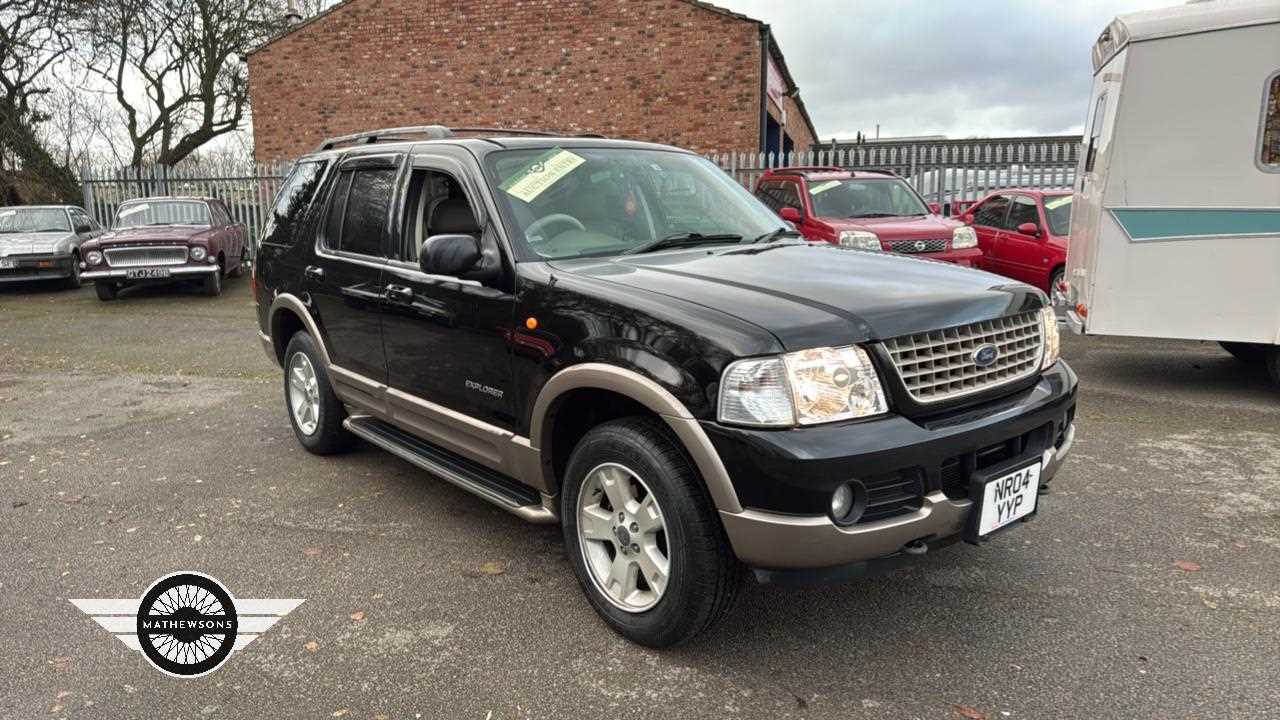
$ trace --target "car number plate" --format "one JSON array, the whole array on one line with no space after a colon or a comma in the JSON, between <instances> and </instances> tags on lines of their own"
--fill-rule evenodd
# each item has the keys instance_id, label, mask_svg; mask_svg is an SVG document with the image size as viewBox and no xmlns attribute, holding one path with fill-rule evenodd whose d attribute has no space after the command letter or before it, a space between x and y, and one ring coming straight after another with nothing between
<instances>
[{"instance_id":1,"label":"car number plate","mask_svg":"<svg viewBox=\"0 0 1280 720\"><path fill-rule=\"evenodd\" d=\"M977 524L972 535L978 537L985 536L1035 512L1037 504L1042 463L1036 462L1008 473L980 480L980 503L978 507Z\"/></svg>"},{"instance_id":2,"label":"car number plate","mask_svg":"<svg viewBox=\"0 0 1280 720\"><path fill-rule=\"evenodd\" d=\"M169 268L138 268L136 269L130 269L126 270L126 279L158 279L171 277Z\"/></svg>"},{"instance_id":3,"label":"car number plate","mask_svg":"<svg viewBox=\"0 0 1280 720\"><path fill-rule=\"evenodd\" d=\"M17 260L12 258L5 258L0 260L0 269L13 269L17 267Z\"/></svg>"}]
</instances>

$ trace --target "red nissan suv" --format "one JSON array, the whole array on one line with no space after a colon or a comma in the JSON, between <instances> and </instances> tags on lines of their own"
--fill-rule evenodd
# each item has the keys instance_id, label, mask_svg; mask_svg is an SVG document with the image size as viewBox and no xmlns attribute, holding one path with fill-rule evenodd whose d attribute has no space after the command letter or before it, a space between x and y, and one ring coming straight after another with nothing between
<instances>
[{"instance_id":1,"label":"red nissan suv","mask_svg":"<svg viewBox=\"0 0 1280 720\"><path fill-rule=\"evenodd\" d=\"M982 254L973 228L938 215L908 183L892 172L883 170L863 170L849 171L836 167L789 167L767 171L758 182L755 195L784 219L790 221L805 238L870 251L882 251L911 254L970 267L980 266Z\"/></svg>"}]
</instances>

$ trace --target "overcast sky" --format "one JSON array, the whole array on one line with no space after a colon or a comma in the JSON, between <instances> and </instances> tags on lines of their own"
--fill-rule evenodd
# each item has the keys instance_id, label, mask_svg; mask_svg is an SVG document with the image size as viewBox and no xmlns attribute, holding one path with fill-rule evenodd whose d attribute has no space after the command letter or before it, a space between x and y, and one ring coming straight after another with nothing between
<instances>
[{"instance_id":1,"label":"overcast sky","mask_svg":"<svg viewBox=\"0 0 1280 720\"><path fill-rule=\"evenodd\" d=\"M954 137L1079 133L1084 120L1091 81L1091 46L1107 23L1118 14L1178 4L1178 0L845 0L710 0L715 4L769 23L821 138L852 138L859 130L872 137L879 122L882 137L935 134Z\"/></svg>"}]
</instances>

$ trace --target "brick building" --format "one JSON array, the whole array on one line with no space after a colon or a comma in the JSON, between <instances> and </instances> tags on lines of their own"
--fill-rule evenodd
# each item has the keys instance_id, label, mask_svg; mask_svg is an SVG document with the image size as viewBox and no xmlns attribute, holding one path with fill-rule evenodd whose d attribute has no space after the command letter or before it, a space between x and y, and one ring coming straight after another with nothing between
<instances>
[{"instance_id":1,"label":"brick building","mask_svg":"<svg viewBox=\"0 0 1280 720\"><path fill-rule=\"evenodd\" d=\"M345 0L252 51L248 56L257 160L288 160L310 150L327 137L379 127L428 124L546 128L668 143L699 151L806 150L818 137L767 24L697 0Z\"/></svg>"}]
</instances>

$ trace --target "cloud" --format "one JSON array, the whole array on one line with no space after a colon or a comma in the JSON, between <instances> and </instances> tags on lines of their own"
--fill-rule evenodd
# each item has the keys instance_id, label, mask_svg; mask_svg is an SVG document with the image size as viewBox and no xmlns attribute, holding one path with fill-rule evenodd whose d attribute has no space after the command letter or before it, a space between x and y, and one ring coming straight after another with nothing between
<instances>
[{"instance_id":1,"label":"cloud","mask_svg":"<svg viewBox=\"0 0 1280 720\"><path fill-rule=\"evenodd\" d=\"M1118 14L1171 5L1170 0L1071 0L1064 2L917 0L794 0L785 4L770 0L712 0L716 4L769 23L821 138L852 138L858 130L873 136L879 122L882 137L939 134L957 138L1013 135L1079 133L1084 120L1092 76L1090 50L1100 31Z\"/></svg>"}]
</instances>

